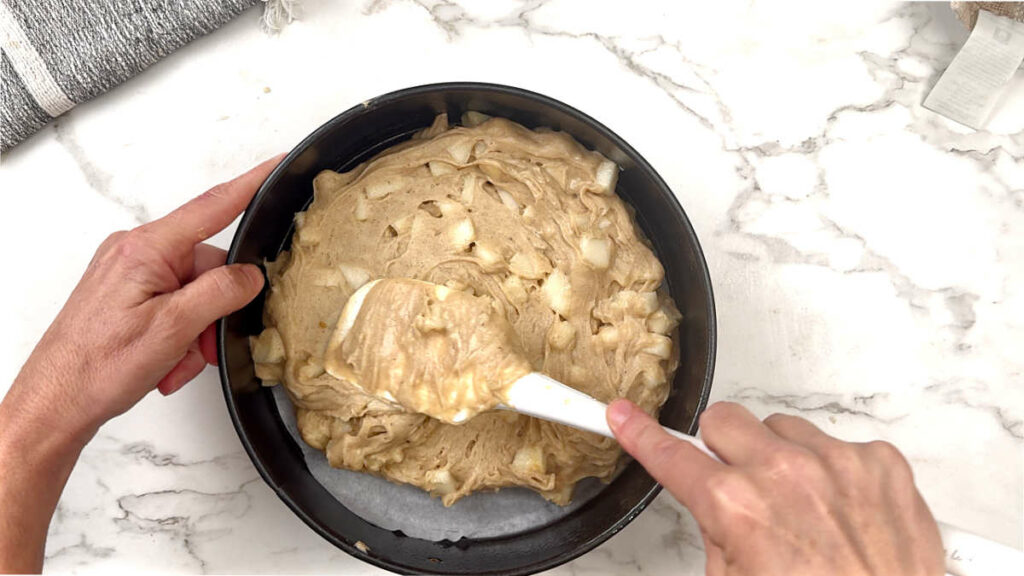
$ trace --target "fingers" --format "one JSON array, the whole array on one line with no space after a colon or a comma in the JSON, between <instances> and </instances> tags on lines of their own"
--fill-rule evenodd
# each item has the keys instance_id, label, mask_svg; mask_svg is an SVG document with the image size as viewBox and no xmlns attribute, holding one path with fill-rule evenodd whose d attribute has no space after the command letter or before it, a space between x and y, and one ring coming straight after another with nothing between
<instances>
[{"instance_id":1,"label":"fingers","mask_svg":"<svg viewBox=\"0 0 1024 576\"><path fill-rule=\"evenodd\" d=\"M215 324L211 324L199 335L199 348L205 360L208 364L218 366L216 336L216 329Z\"/></svg>"},{"instance_id":2,"label":"fingers","mask_svg":"<svg viewBox=\"0 0 1024 576\"><path fill-rule=\"evenodd\" d=\"M737 404L729 402L718 402L708 407L699 419L702 437L707 445L727 463L737 465L747 464L769 453L780 446L780 439L763 423L747 409Z\"/></svg>"},{"instance_id":3,"label":"fingers","mask_svg":"<svg viewBox=\"0 0 1024 576\"><path fill-rule=\"evenodd\" d=\"M803 446L819 454L829 445L840 441L827 435L811 422L805 419L790 415L776 413L771 415L764 420L764 424L779 437Z\"/></svg>"},{"instance_id":4,"label":"fingers","mask_svg":"<svg viewBox=\"0 0 1024 576\"><path fill-rule=\"evenodd\" d=\"M263 274L258 267L250 264L233 264L212 269L200 275L196 279L174 292L164 295L161 304L161 321L167 324L175 342L171 343L183 346L199 337L214 321L243 307L258 295L264 284Z\"/></svg>"},{"instance_id":5,"label":"fingers","mask_svg":"<svg viewBox=\"0 0 1024 576\"><path fill-rule=\"evenodd\" d=\"M244 209L252 198L258 188L280 161L283 155L279 155L262 163L248 172L230 181L216 186L185 204L169 214L143 227L149 232L168 241L179 248L186 246L190 247L212 236L230 224Z\"/></svg>"},{"instance_id":6,"label":"fingers","mask_svg":"<svg viewBox=\"0 0 1024 576\"><path fill-rule=\"evenodd\" d=\"M193 342L182 359L168 374L164 376L158 384L157 389L165 396L169 395L177 391L194 378L205 368L206 364L202 354L200 352L198 342Z\"/></svg>"},{"instance_id":7,"label":"fingers","mask_svg":"<svg viewBox=\"0 0 1024 576\"><path fill-rule=\"evenodd\" d=\"M227 255L226 251L214 246L204 243L200 243L194 247L192 272L188 280L191 281L205 272L212 269L225 264Z\"/></svg>"},{"instance_id":8,"label":"fingers","mask_svg":"<svg viewBox=\"0 0 1024 576\"><path fill-rule=\"evenodd\" d=\"M619 399L610 404L607 413L607 420L620 445L639 462L660 483L664 486L685 506L691 511L702 526L711 519L711 500L704 495L708 479L725 468L723 464L716 462L696 448L667 434L655 420L627 400Z\"/></svg>"}]
</instances>

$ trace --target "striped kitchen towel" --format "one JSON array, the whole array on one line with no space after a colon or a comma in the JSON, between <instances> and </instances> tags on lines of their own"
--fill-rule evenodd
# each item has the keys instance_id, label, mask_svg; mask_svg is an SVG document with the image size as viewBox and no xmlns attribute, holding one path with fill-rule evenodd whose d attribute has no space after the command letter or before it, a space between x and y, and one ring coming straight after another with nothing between
<instances>
[{"instance_id":1,"label":"striped kitchen towel","mask_svg":"<svg viewBox=\"0 0 1024 576\"><path fill-rule=\"evenodd\" d=\"M125 81L193 39L211 32L260 0L0 0L0 46L2 53L0 76L0 149L7 150L77 104L84 102Z\"/></svg>"}]
</instances>

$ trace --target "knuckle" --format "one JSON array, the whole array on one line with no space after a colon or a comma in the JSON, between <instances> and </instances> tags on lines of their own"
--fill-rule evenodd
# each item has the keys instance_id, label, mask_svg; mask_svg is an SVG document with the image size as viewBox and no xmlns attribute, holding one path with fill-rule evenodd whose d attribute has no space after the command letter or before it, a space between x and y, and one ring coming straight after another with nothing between
<instances>
[{"instance_id":1,"label":"knuckle","mask_svg":"<svg viewBox=\"0 0 1024 576\"><path fill-rule=\"evenodd\" d=\"M792 480L801 481L808 480L822 472L822 466L816 457L808 450L785 447L773 451L767 455L765 465L769 477L778 480Z\"/></svg>"},{"instance_id":2,"label":"knuckle","mask_svg":"<svg viewBox=\"0 0 1024 576\"><path fill-rule=\"evenodd\" d=\"M150 257L150 249L149 240L144 230L140 229L135 229L119 236L115 243L115 248L114 252L117 259L120 263L133 266L146 262Z\"/></svg>"},{"instance_id":3,"label":"knuckle","mask_svg":"<svg viewBox=\"0 0 1024 576\"><path fill-rule=\"evenodd\" d=\"M659 439L652 442L649 449L649 459L652 467L659 469L667 469L675 465L680 461L679 442L673 439Z\"/></svg>"},{"instance_id":4,"label":"knuckle","mask_svg":"<svg viewBox=\"0 0 1024 576\"><path fill-rule=\"evenodd\" d=\"M822 457L829 467L842 475L847 476L858 475L863 469L863 462L854 445L842 442L837 442L828 444L820 449Z\"/></svg>"},{"instance_id":5,"label":"knuckle","mask_svg":"<svg viewBox=\"0 0 1024 576\"><path fill-rule=\"evenodd\" d=\"M748 481L738 474L728 471L720 471L709 475L705 480L705 490L711 499L717 504L727 503L732 504L749 500L753 492L753 487Z\"/></svg>"},{"instance_id":6,"label":"knuckle","mask_svg":"<svg viewBox=\"0 0 1024 576\"><path fill-rule=\"evenodd\" d=\"M241 271L231 267L221 267L212 271L211 278L215 290L218 296L225 298L230 298L236 295L239 291L239 283L242 279Z\"/></svg>"},{"instance_id":7,"label":"knuckle","mask_svg":"<svg viewBox=\"0 0 1024 576\"><path fill-rule=\"evenodd\" d=\"M726 524L734 529L746 527L752 527L755 523L755 516L762 507L757 490L753 483L743 476L737 473L729 471L723 471L709 475L705 480L705 489L717 516Z\"/></svg>"},{"instance_id":8,"label":"knuckle","mask_svg":"<svg viewBox=\"0 0 1024 576\"><path fill-rule=\"evenodd\" d=\"M890 465L896 462L903 460L903 456L895 446L888 442L880 440L876 440L866 444L865 448L872 458L883 464Z\"/></svg>"},{"instance_id":9,"label":"knuckle","mask_svg":"<svg viewBox=\"0 0 1024 576\"><path fill-rule=\"evenodd\" d=\"M222 266L211 271L215 289L220 297L231 300L241 298L246 295L248 287L252 284L249 276L240 267L234 266Z\"/></svg>"},{"instance_id":10,"label":"knuckle","mask_svg":"<svg viewBox=\"0 0 1024 576\"><path fill-rule=\"evenodd\" d=\"M865 449L868 453L869 457L875 465L881 467L893 480L904 482L913 482L912 477L912 471L908 461L898 449L892 444L886 441L876 440L866 444Z\"/></svg>"},{"instance_id":11,"label":"knuckle","mask_svg":"<svg viewBox=\"0 0 1024 576\"><path fill-rule=\"evenodd\" d=\"M625 424L620 434L634 449L642 454L645 465L660 469L677 459L676 446L677 442L673 439L664 437L657 428L657 424L645 419L637 418L631 418Z\"/></svg>"},{"instance_id":12,"label":"knuckle","mask_svg":"<svg viewBox=\"0 0 1024 576\"><path fill-rule=\"evenodd\" d=\"M229 183L225 182L217 184L206 191L199 196L200 201L216 200L227 196L230 190Z\"/></svg>"},{"instance_id":13,"label":"knuckle","mask_svg":"<svg viewBox=\"0 0 1024 576\"><path fill-rule=\"evenodd\" d=\"M103 251L108 250L111 246L115 246L119 243L128 235L128 231L120 230L112 233L106 237L100 246L99 251Z\"/></svg>"},{"instance_id":14,"label":"knuckle","mask_svg":"<svg viewBox=\"0 0 1024 576\"><path fill-rule=\"evenodd\" d=\"M91 264L93 267L104 265L117 260L117 248L128 233L127 231L116 231L107 236L100 244L95 251Z\"/></svg>"}]
</instances>

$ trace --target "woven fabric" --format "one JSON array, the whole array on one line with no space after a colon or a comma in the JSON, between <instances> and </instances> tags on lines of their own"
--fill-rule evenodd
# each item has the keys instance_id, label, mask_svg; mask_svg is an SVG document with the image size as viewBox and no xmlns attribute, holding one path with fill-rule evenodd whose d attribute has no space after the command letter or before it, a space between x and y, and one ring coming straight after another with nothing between
<instances>
[{"instance_id":1,"label":"woven fabric","mask_svg":"<svg viewBox=\"0 0 1024 576\"><path fill-rule=\"evenodd\" d=\"M188 42L216 29L260 0L63 0L0 0L0 98L0 149L7 150L73 106L93 98L132 77Z\"/></svg>"},{"instance_id":2,"label":"woven fabric","mask_svg":"<svg viewBox=\"0 0 1024 576\"><path fill-rule=\"evenodd\" d=\"M985 2L963 1L955 1L951 3L953 9L957 16L969 29L973 30L977 20L977 15L979 10L985 10L1017 21L1024 22L1024 2Z\"/></svg>"}]
</instances>

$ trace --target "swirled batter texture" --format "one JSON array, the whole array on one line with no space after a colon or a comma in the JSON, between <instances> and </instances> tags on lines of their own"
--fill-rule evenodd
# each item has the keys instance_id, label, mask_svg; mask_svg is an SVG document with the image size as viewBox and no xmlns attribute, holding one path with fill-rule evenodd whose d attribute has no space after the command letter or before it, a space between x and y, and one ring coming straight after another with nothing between
<instances>
[{"instance_id":1,"label":"swirled batter texture","mask_svg":"<svg viewBox=\"0 0 1024 576\"><path fill-rule=\"evenodd\" d=\"M448 505L474 491L526 485L555 503L568 504L576 481L591 476L610 481L619 467L621 451L614 440L508 412L486 412L457 426L404 409L398 404L377 399L353 383L325 372L324 356L338 317L349 296L366 283L378 278L407 278L427 281L491 299L504 316L531 367L603 401L626 396L652 415L665 402L676 365L678 312L662 287L663 269L636 226L629 208L614 193L618 167L598 153L586 150L565 133L528 129L509 121L469 113L459 127L449 127L445 115L411 140L389 149L347 173L323 172L314 180L314 199L308 210L297 215L292 248L267 266L271 286L264 313L265 331L251 342L257 375L267 384L282 382L295 405L300 432L307 443L324 451L332 466L371 473L425 489Z\"/></svg>"},{"instance_id":2,"label":"swirled batter texture","mask_svg":"<svg viewBox=\"0 0 1024 576\"><path fill-rule=\"evenodd\" d=\"M358 386L374 396L394 402L411 411L454 424L461 423L503 402L503 391L521 377L531 372L531 365L518 348L518 338L505 317L504 310L496 301L485 295L479 296L437 284L404 278L387 278L370 282L356 292L347 302L326 350L324 364L327 373Z\"/></svg>"}]
</instances>

